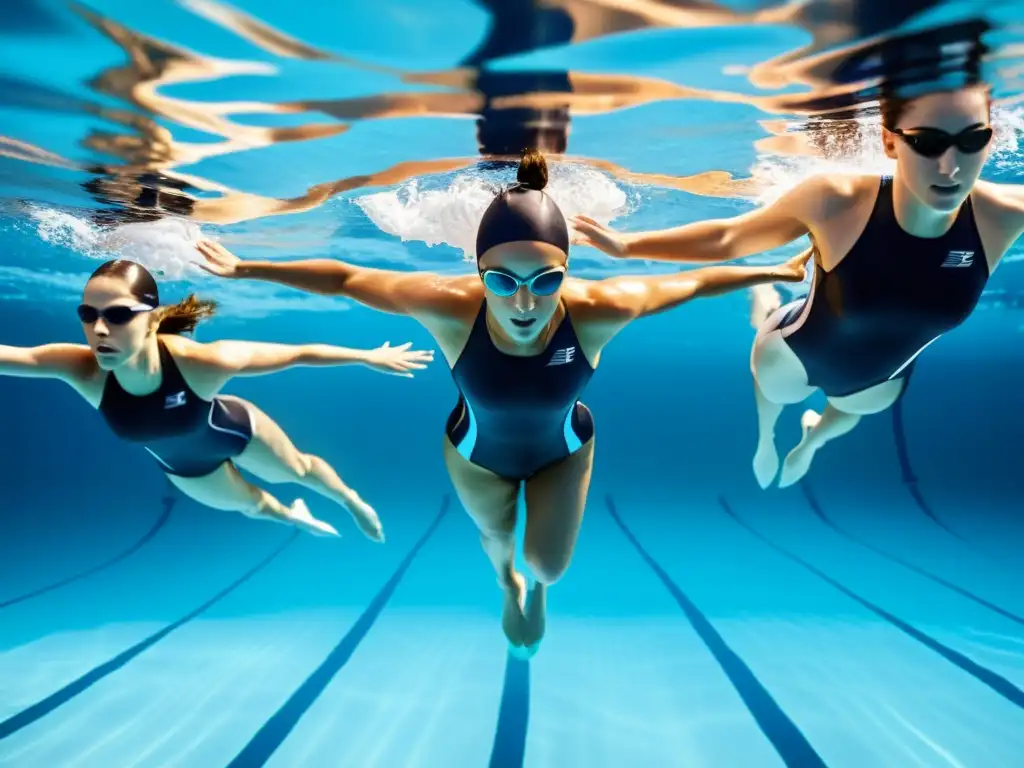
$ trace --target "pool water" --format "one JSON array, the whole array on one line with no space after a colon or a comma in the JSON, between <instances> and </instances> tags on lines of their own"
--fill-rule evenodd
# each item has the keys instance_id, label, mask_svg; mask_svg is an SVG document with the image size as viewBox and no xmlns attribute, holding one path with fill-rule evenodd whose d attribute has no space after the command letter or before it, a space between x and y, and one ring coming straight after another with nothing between
<instances>
[{"instance_id":1,"label":"pool water","mask_svg":"<svg viewBox=\"0 0 1024 768\"><path fill-rule=\"evenodd\" d=\"M749 371L749 298L741 293L700 301L629 327L608 349L584 398L597 422L596 465L581 535L568 574L550 590L546 639L529 662L510 656L500 628L501 596L473 525L454 495L438 449L456 393L441 358L412 381L348 369L301 369L229 385L273 416L302 449L322 455L380 512L388 543L376 546L320 498L306 498L313 512L339 525L341 540L321 539L199 506L171 488L147 454L120 442L66 386L0 377L4 452L0 547L0 766L146 766L613 766L1014 766L1024 752L1024 531L1020 461L1024 251L1019 243L1004 259L970 321L928 349L901 403L821 452L803 484L762 492L751 473L756 427ZM997 139L984 178L1019 182L1022 165L1022 2L758 3L407 0L355 3L188 0L63 2L16 0L0 16L0 343L24 346L82 337L74 309L89 273L112 254L136 259L159 274L165 302L195 291L220 303L197 337L374 347L385 341L435 346L419 325L345 302L261 283L218 281L196 268L195 240L210 236L248 258L332 257L383 268L469 273L476 222L495 190L515 173L502 159L528 139L551 155L551 192L567 215L584 213L627 232L737 214L773 199L811 172L888 169L871 106L880 78L914 78L922 67L957 86L964 60L977 60L994 93ZM614 261L589 248L574 248L570 269L580 277L675 270L676 265ZM798 408L779 423L783 451L799 438ZM748 261L776 262L804 246L797 243ZM275 486L290 501L299 488Z\"/></svg>"}]
</instances>

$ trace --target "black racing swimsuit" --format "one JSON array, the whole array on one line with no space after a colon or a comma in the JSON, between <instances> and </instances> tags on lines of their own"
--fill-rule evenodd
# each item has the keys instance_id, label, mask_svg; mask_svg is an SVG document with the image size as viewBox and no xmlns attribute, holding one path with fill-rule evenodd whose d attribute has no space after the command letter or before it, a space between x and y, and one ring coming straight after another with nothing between
<instances>
[{"instance_id":1,"label":"black racing swimsuit","mask_svg":"<svg viewBox=\"0 0 1024 768\"><path fill-rule=\"evenodd\" d=\"M543 353L526 357L505 354L494 346L486 326L486 306L483 302L466 345L451 372L461 397L448 420L446 433L461 455L472 462L508 479L524 480L573 453L592 437L595 427L589 410L578 400L594 372L582 350L567 312Z\"/></svg>"},{"instance_id":2,"label":"black racing swimsuit","mask_svg":"<svg viewBox=\"0 0 1024 768\"><path fill-rule=\"evenodd\" d=\"M131 395L122 388L112 373L107 376L99 410L114 433L124 440L143 445L158 461L167 474L184 477L200 477L211 473L226 462L242 453L252 438L253 430L251 415L244 405L234 400L215 398L211 401L201 399L188 386L172 356L162 342L158 340L162 382L155 392L140 396Z\"/></svg>"},{"instance_id":3,"label":"black racing swimsuit","mask_svg":"<svg viewBox=\"0 0 1024 768\"><path fill-rule=\"evenodd\" d=\"M838 397L857 393L886 381L907 376L916 357L931 343L963 322L972 314L990 275L970 198L963 204L951 229L939 238L920 238L909 234L896 222L891 179L883 176L873 212L861 236L846 257L829 273L817 265L810 295L781 310L779 328L792 328L784 340L803 363L811 385L819 388L828 396Z\"/></svg>"}]
</instances>

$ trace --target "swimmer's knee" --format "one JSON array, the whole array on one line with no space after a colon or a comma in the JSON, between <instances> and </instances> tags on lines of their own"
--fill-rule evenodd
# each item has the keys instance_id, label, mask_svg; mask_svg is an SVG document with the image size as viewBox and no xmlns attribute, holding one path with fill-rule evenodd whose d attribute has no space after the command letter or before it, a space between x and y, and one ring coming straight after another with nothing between
<instances>
[{"instance_id":1,"label":"swimmer's knee","mask_svg":"<svg viewBox=\"0 0 1024 768\"><path fill-rule=\"evenodd\" d=\"M534 546L527 542L523 551L524 558L535 578L540 582L546 585L554 584L564 575L571 561L571 552L558 552L544 549L540 547Z\"/></svg>"},{"instance_id":2,"label":"swimmer's knee","mask_svg":"<svg viewBox=\"0 0 1024 768\"><path fill-rule=\"evenodd\" d=\"M286 463L287 468L291 475L293 481L300 482L307 478L313 471L314 462L323 460L308 454L296 453L292 459Z\"/></svg>"}]
</instances>

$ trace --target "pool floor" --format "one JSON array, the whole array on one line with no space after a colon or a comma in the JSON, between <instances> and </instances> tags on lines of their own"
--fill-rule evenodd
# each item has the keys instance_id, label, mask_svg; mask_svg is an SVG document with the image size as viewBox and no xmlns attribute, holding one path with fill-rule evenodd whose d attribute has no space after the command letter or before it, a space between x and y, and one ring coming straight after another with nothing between
<instances>
[{"instance_id":1,"label":"pool floor","mask_svg":"<svg viewBox=\"0 0 1024 768\"><path fill-rule=\"evenodd\" d=\"M368 556L345 558L332 543L270 525L234 544L220 531L204 536L198 512L168 501L111 551L49 574L43 566L0 591L0 765L9 766L441 766L989 766L1014 764L1024 750L1024 597L1019 588L1019 566L997 532L969 538L947 526L910 491L896 493L884 503L886 525L872 524L853 498L832 498L808 483L780 494L691 497L655 507L624 490L593 489L572 568L550 594L547 637L529 663L508 658L500 629L500 596L469 520L443 489L425 498L409 525Z\"/></svg>"}]
</instances>

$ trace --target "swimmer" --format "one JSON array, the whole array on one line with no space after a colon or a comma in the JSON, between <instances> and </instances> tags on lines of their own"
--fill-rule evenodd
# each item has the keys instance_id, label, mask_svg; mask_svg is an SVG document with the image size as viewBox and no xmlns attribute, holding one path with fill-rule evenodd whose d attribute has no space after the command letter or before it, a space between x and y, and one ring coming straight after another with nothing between
<instances>
[{"instance_id":1,"label":"swimmer","mask_svg":"<svg viewBox=\"0 0 1024 768\"><path fill-rule=\"evenodd\" d=\"M190 296L174 306L160 306L156 280L143 266L124 259L103 263L88 280L78 312L88 344L49 344L28 349L0 345L0 375L62 379L98 410L113 432L123 440L143 445L178 489L202 505L292 525L319 536L338 536L335 527L313 517L301 498L288 505L241 477L239 467L270 483L295 482L346 508L364 534L374 541L385 541L377 513L319 457L300 452L275 422L252 404L240 398L217 394L232 377L267 374L297 366L324 366L359 363L379 372L408 377L431 361L433 352L410 350L410 344L362 351L326 345L290 345L237 341L201 343L183 337L214 312L214 304Z\"/></svg>"},{"instance_id":2,"label":"swimmer","mask_svg":"<svg viewBox=\"0 0 1024 768\"><path fill-rule=\"evenodd\" d=\"M545 631L546 589L565 573L575 548L589 486L594 455L594 426L590 411L579 400L600 359L603 347L634 319L668 310L697 297L711 296L771 281L801 282L810 251L784 264L758 267L718 267L661 275L615 277L594 281L566 277L570 236L563 213L544 191L548 174L544 157L533 151L524 154L517 172L518 184L500 192L484 213L476 234L477 269L470 275L456 276L366 268L332 260L278 261L243 261L210 240L198 244L209 272L226 277L266 280L321 294L346 296L381 311L411 316L433 335L450 367L460 396L448 420L443 443L444 461L458 497L480 531L482 544L505 594L502 627L515 655L532 655ZM537 579L527 598L527 582L514 566L517 495L524 485L527 517L523 556Z\"/></svg>"},{"instance_id":3,"label":"swimmer","mask_svg":"<svg viewBox=\"0 0 1024 768\"><path fill-rule=\"evenodd\" d=\"M756 289L752 322L758 329L750 358L760 433L752 468L760 487L767 488L778 474L780 488L795 484L809 471L815 453L830 441L851 431L863 416L885 411L901 396L917 355L971 315L993 270L1024 231L1024 187L978 180L994 133L990 123L990 92L981 84L960 90L936 92L909 99L887 97L881 102L883 150L897 164L893 177L835 174L808 178L770 205L734 218L700 222L662 231L619 234L585 217L574 219L575 241L592 245L613 256L707 263L735 259L775 248L808 234L815 247L815 270L809 294L784 307L775 292ZM822 414L808 409L802 416L803 438L780 467L775 444L775 426L784 407L802 401L819 389L829 401Z\"/></svg>"}]
</instances>

